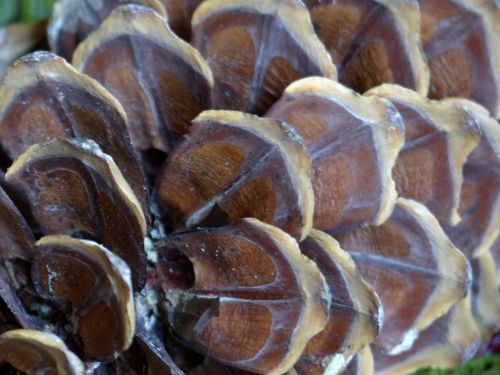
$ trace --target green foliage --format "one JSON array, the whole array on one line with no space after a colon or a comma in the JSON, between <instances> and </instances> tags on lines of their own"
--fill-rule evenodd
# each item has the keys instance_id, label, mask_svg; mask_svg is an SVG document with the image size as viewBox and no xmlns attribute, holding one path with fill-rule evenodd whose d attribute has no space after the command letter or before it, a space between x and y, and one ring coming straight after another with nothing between
<instances>
[{"instance_id":1,"label":"green foliage","mask_svg":"<svg viewBox=\"0 0 500 375\"><path fill-rule=\"evenodd\" d=\"M17 0L0 0L0 27L15 21L16 18L18 13L19 8Z\"/></svg>"},{"instance_id":2,"label":"green foliage","mask_svg":"<svg viewBox=\"0 0 500 375\"><path fill-rule=\"evenodd\" d=\"M500 375L500 355L494 355L492 356L486 356L478 358L473 359L462 366L458 368L453 370L435 369L422 369L417 371L413 375Z\"/></svg>"},{"instance_id":3,"label":"green foliage","mask_svg":"<svg viewBox=\"0 0 500 375\"><path fill-rule=\"evenodd\" d=\"M56 0L0 0L0 27L16 22L21 23L33 23L49 17L51 13L53 5Z\"/></svg>"}]
</instances>

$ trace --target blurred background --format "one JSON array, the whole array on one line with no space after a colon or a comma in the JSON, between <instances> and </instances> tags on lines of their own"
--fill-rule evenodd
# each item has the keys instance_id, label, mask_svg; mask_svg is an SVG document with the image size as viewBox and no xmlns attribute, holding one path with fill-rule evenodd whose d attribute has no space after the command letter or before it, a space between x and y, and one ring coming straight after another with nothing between
<instances>
[{"instance_id":1,"label":"blurred background","mask_svg":"<svg viewBox=\"0 0 500 375\"><path fill-rule=\"evenodd\" d=\"M0 78L10 63L28 51L35 48L46 49L45 34L45 28L55 0L0 0Z\"/></svg>"}]
</instances>

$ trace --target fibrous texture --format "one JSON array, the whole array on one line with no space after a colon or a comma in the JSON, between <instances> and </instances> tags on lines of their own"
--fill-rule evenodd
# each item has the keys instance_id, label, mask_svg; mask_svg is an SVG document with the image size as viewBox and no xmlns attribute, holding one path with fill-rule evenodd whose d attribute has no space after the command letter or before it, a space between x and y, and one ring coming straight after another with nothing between
<instances>
[{"instance_id":1,"label":"fibrous texture","mask_svg":"<svg viewBox=\"0 0 500 375\"><path fill-rule=\"evenodd\" d=\"M393 103L401 115L405 126L405 143L398 156L393 174L398 192L403 197L412 199L425 204L438 219L442 226L455 225L460 219L458 209L463 179L463 174L462 170L470 154L477 146L480 138L474 122L462 108L455 106L448 102L431 101L410 90L394 85L386 84L368 91L365 95L374 95L388 99Z\"/></svg>"},{"instance_id":2,"label":"fibrous texture","mask_svg":"<svg viewBox=\"0 0 500 375\"><path fill-rule=\"evenodd\" d=\"M335 373L342 371L356 353L375 340L379 332L383 318L383 310L377 295L361 276L349 254L340 248L339 244L333 238L322 232L313 230L307 239L300 244L301 252L315 262L324 276L332 294L329 315L329 319L325 328L310 340L301 357L294 367L297 374L312 374Z\"/></svg>"},{"instance_id":3,"label":"fibrous texture","mask_svg":"<svg viewBox=\"0 0 500 375\"><path fill-rule=\"evenodd\" d=\"M363 97L338 83L325 78L314 77L297 81L288 87L280 100L265 115L285 122L293 127L304 139L305 144L312 157L312 178L315 201L315 207L313 223L314 227L331 233L344 232L361 225L379 224L385 221L392 210L397 196L391 172L404 139L403 123L397 110L388 102L374 97Z\"/></svg>"},{"instance_id":4,"label":"fibrous texture","mask_svg":"<svg viewBox=\"0 0 500 375\"><path fill-rule=\"evenodd\" d=\"M448 367L452 368L469 359L476 351L479 345L479 331L475 324L470 308L470 297L459 302L445 315L437 320L420 334L410 351L394 356L390 356L375 348L373 350L374 363L377 374L395 375L412 373L422 367Z\"/></svg>"},{"instance_id":5,"label":"fibrous texture","mask_svg":"<svg viewBox=\"0 0 500 375\"><path fill-rule=\"evenodd\" d=\"M191 133L168 158L157 181L156 193L160 211L174 229L190 229L196 226L211 226L231 223L240 218L252 217L277 226L296 237L301 239L306 237L311 228L314 200L310 177L311 169L311 159L304 147L301 138L287 125L273 120L233 111L212 111L203 112L194 121Z\"/></svg>"},{"instance_id":6,"label":"fibrous texture","mask_svg":"<svg viewBox=\"0 0 500 375\"><path fill-rule=\"evenodd\" d=\"M500 12L496 1L480 0L445 0L437 2L430 0L419 0L421 19L422 46L427 59L430 72L430 84L429 97L436 99L440 99L448 97L461 97L473 99L488 109L495 118L500 117L500 72L498 68L500 61Z\"/></svg>"},{"instance_id":7,"label":"fibrous texture","mask_svg":"<svg viewBox=\"0 0 500 375\"><path fill-rule=\"evenodd\" d=\"M307 10L299 0L274 1L270 0L255 1L251 0L209 0L203 2L196 10L193 17L193 34L192 43L204 56L213 72L215 81L212 93L213 107L219 109L232 109L261 115L276 101L287 86L299 78L314 75L336 78L336 69L322 44L314 32Z\"/></svg>"},{"instance_id":8,"label":"fibrous texture","mask_svg":"<svg viewBox=\"0 0 500 375\"><path fill-rule=\"evenodd\" d=\"M429 83L429 75L424 56L420 48L419 17L419 9L416 1L408 0L399 1L383 0L346 0L334 1L306 0L316 32L326 47L338 69L339 81L361 93L383 83L395 83L417 91L423 95L427 94Z\"/></svg>"},{"instance_id":9,"label":"fibrous texture","mask_svg":"<svg viewBox=\"0 0 500 375\"><path fill-rule=\"evenodd\" d=\"M47 236L37 241L37 254L33 263L32 273L35 286L41 295L71 310L68 320L73 327L73 332L86 357L91 359L105 361L112 360L131 345L135 330L135 317L132 296L131 273L126 263L102 246L91 241L75 239L65 236Z\"/></svg>"},{"instance_id":10,"label":"fibrous texture","mask_svg":"<svg viewBox=\"0 0 500 375\"><path fill-rule=\"evenodd\" d=\"M475 354L493 350L500 335L482 350L482 341L500 328L500 152L499 101L500 5L494 0L58 0L49 25L49 44L57 54L37 51L16 61L0 81L0 372L5 374L142 375L267 375L406 374L423 367L455 367ZM0 50L0 57L18 53L17 49Z\"/></svg>"},{"instance_id":11,"label":"fibrous texture","mask_svg":"<svg viewBox=\"0 0 500 375\"><path fill-rule=\"evenodd\" d=\"M48 30L48 37L49 43L53 51L70 61L73 53L79 44L90 34L97 29L100 25L111 13L117 7L124 4L137 4L147 6L153 9L161 15L165 15L165 9L159 0L61 0L56 3L55 7Z\"/></svg>"},{"instance_id":12,"label":"fibrous texture","mask_svg":"<svg viewBox=\"0 0 500 375\"><path fill-rule=\"evenodd\" d=\"M173 236L162 244L159 256L168 261L162 276L170 324L177 334L196 348L221 362L254 372L270 374L279 374L287 370L297 361L309 340L323 329L327 322L330 299L329 288L316 265L302 254L296 241L280 229L253 219L243 219L233 225L216 229L210 229ZM177 276L167 271L177 263L184 263L184 275Z\"/></svg>"},{"instance_id":13,"label":"fibrous texture","mask_svg":"<svg viewBox=\"0 0 500 375\"><path fill-rule=\"evenodd\" d=\"M78 375L83 374L84 366L80 359L68 349L62 340L53 334L44 333L37 331L19 329L21 330L13 330L0 335L0 356L21 371L30 375L34 375L42 373L51 373L63 375Z\"/></svg>"},{"instance_id":14,"label":"fibrous texture","mask_svg":"<svg viewBox=\"0 0 500 375\"><path fill-rule=\"evenodd\" d=\"M7 172L6 177L8 183L16 189L21 199L29 204L32 216L43 234L64 234L80 238L95 240L103 244L123 258L132 268L134 287L138 290L144 285L146 274L146 255L144 249L144 238L146 234L146 222L139 202L111 157L103 153L94 142L82 140L64 140L60 139L32 146L20 156Z\"/></svg>"},{"instance_id":15,"label":"fibrous texture","mask_svg":"<svg viewBox=\"0 0 500 375\"><path fill-rule=\"evenodd\" d=\"M188 132L191 122L201 111L210 107L210 90L213 83L212 73L199 53L191 46L177 37L168 27L165 20L151 9L134 5L130 5L117 8L100 28L83 42L76 51L73 60L74 65L81 71L99 81L122 103L128 119L127 123L132 142L137 150L155 149L167 152L171 151L182 135Z\"/></svg>"},{"instance_id":16,"label":"fibrous texture","mask_svg":"<svg viewBox=\"0 0 500 375\"><path fill-rule=\"evenodd\" d=\"M126 130L126 118L121 104L100 85L89 77L78 73L75 69L61 58L53 54L44 52L37 52L22 58L12 65L4 78L0 93L0 148L12 160L20 156L29 146L55 138L89 138L96 142L105 152L111 155L142 204L145 214L149 212L144 176L130 143L130 139Z\"/></svg>"},{"instance_id":17,"label":"fibrous texture","mask_svg":"<svg viewBox=\"0 0 500 375\"><path fill-rule=\"evenodd\" d=\"M390 354L397 354L409 349L420 332L446 311L466 294L470 284L470 267L464 255L453 245L430 212L424 206L413 201L400 198L392 214L384 224L354 231L336 236L341 246L350 253L366 281L371 284L380 297L384 311L384 321L381 332L376 341L376 345Z\"/></svg>"}]
</instances>

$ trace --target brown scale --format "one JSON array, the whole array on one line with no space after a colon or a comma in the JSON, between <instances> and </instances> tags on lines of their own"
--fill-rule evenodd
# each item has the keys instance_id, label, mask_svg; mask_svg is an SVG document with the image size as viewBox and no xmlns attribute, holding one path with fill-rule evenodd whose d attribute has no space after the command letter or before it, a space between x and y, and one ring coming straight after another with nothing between
<instances>
[{"instance_id":1,"label":"brown scale","mask_svg":"<svg viewBox=\"0 0 500 375\"><path fill-rule=\"evenodd\" d=\"M362 278L349 254L342 250L335 240L323 232L313 230L308 238L300 244L301 252L314 261L324 276L329 287L332 292L332 296L327 326L318 334L310 340L299 360L294 367L297 374L317 375L338 372L347 366L353 355L375 340L380 328L383 314L379 299L373 290Z\"/></svg>"},{"instance_id":2,"label":"brown scale","mask_svg":"<svg viewBox=\"0 0 500 375\"><path fill-rule=\"evenodd\" d=\"M167 3L172 2L167 0L99 0L95 1L87 0L61 0L56 3L54 9L48 29L48 38L50 46L53 51L67 60L71 60L73 53L80 43L89 35L98 28L103 21L109 16L116 7L125 4L137 4L150 7L160 14L165 16L165 9L161 2Z\"/></svg>"},{"instance_id":3,"label":"brown scale","mask_svg":"<svg viewBox=\"0 0 500 375\"><path fill-rule=\"evenodd\" d=\"M376 373L382 375L402 375L412 373L421 368L446 368L453 369L471 358L478 349L480 342L479 332L474 322L470 309L470 298L468 297L453 306L449 312L437 320L420 334L410 350L395 356L387 355L377 348L372 347L374 364Z\"/></svg>"},{"instance_id":4,"label":"brown scale","mask_svg":"<svg viewBox=\"0 0 500 375\"><path fill-rule=\"evenodd\" d=\"M145 220L138 200L110 157L102 153L94 142L87 141L54 140L46 143L34 145L21 155L6 174L6 181L17 190L22 200L29 203L31 213L43 234L64 234L99 241L124 259L132 268L134 289L139 291L145 283L146 263L143 241L146 230Z\"/></svg>"},{"instance_id":5,"label":"brown scale","mask_svg":"<svg viewBox=\"0 0 500 375\"><path fill-rule=\"evenodd\" d=\"M216 229L210 229L173 236L165 241L159 249L159 272L163 279L163 288L167 304L169 322L174 332L195 349L227 365L262 374L280 374L291 368L301 354L310 338L322 330L327 322L329 303L328 287L315 264L302 255L295 240L279 229L254 219L242 219L233 225ZM183 274L192 276L181 287L171 262L163 263L163 259L172 258L173 253L182 254L191 262L191 271Z\"/></svg>"},{"instance_id":6,"label":"brown scale","mask_svg":"<svg viewBox=\"0 0 500 375\"><path fill-rule=\"evenodd\" d=\"M120 101L127 115L127 124L132 143L139 152L154 148L169 153L184 134L188 132L191 121L202 111L210 107L210 91L213 80L211 71L199 53L187 43L182 41L170 30L162 17L149 8L132 5L118 7L109 18L101 25L97 31L80 44L74 55L73 63L79 70L100 82Z\"/></svg>"},{"instance_id":7,"label":"brown scale","mask_svg":"<svg viewBox=\"0 0 500 375\"><path fill-rule=\"evenodd\" d=\"M206 0L198 7L193 16L193 34L192 43L204 56L213 72L215 81L212 92L213 106L217 109L232 109L261 115L278 99L285 88L295 80L305 76L318 75L336 79L336 70L324 47L315 34L306 8L297 0L274 1L270 0L255 1L251 0Z\"/></svg>"},{"instance_id":8,"label":"brown scale","mask_svg":"<svg viewBox=\"0 0 500 375\"><path fill-rule=\"evenodd\" d=\"M399 150L403 143L403 123L395 108L386 101L363 97L335 82L324 78L312 77L298 81L289 86L280 100L267 112L266 116L285 122L293 127L303 138L312 158L312 181L315 197L314 228L333 233L344 232L361 225L382 223L390 213L397 197L391 173Z\"/></svg>"},{"instance_id":9,"label":"brown scale","mask_svg":"<svg viewBox=\"0 0 500 375\"><path fill-rule=\"evenodd\" d=\"M30 261L34 254L34 237L26 221L22 215L4 190L0 186L0 233L2 233L2 239L0 242L0 257L4 263L15 259L20 259Z\"/></svg>"},{"instance_id":10,"label":"brown scale","mask_svg":"<svg viewBox=\"0 0 500 375\"><path fill-rule=\"evenodd\" d=\"M80 74L62 59L53 54L44 52L37 52L22 58L11 66L2 84L0 94L0 146L8 157L13 160L23 153L29 146L55 138L88 138L94 140L107 154L111 155L140 201L147 219L149 220L148 196L144 176L137 158L131 146L126 127L126 117L122 107L114 97L100 85L89 77Z\"/></svg>"},{"instance_id":11,"label":"brown scale","mask_svg":"<svg viewBox=\"0 0 500 375\"><path fill-rule=\"evenodd\" d=\"M69 375L80 375L84 373L84 365L78 357L68 349L62 340L53 334L34 330L20 329L6 332L0 335L0 357L17 369L23 373L30 375L36 375L42 373L46 374Z\"/></svg>"},{"instance_id":12,"label":"brown scale","mask_svg":"<svg viewBox=\"0 0 500 375\"><path fill-rule=\"evenodd\" d=\"M495 118L500 116L500 73L498 69L500 58L499 36L500 32L500 9L494 1L470 0L445 0L441 1L425 0L419 0L421 19L421 29L423 49L427 59L430 71L430 83L429 98L440 99L448 97L460 97L469 98L485 106Z\"/></svg>"},{"instance_id":13,"label":"brown scale","mask_svg":"<svg viewBox=\"0 0 500 375\"><path fill-rule=\"evenodd\" d=\"M231 223L240 218L247 217L254 217L279 227L297 238L305 238L311 228L314 199L310 179L311 161L298 136L290 128L273 120L233 111L205 111L194 120L192 131L169 157L158 178L155 195L161 212L171 227L177 230L193 228L197 226L216 226Z\"/></svg>"},{"instance_id":14,"label":"brown scale","mask_svg":"<svg viewBox=\"0 0 500 375\"><path fill-rule=\"evenodd\" d=\"M498 249L500 241L500 129L497 122L491 117L486 109L477 104L465 99L446 99L445 101L466 111L467 115L473 123L481 138L479 144L469 156L463 168L463 182L460 195L460 203L458 209L460 220L456 225L445 228L452 241L470 259L473 269L474 281L471 289L474 316L484 336L489 336L500 326L500 292L498 288L498 266L499 258Z\"/></svg>"},{"instance_id":15,"label":"brown scale","mask_svg":"<svg viewBox=\"0 0 500 375\"><path fill-rule=\"evenodd\" d=\"M479 143L480 137L476 129L475 122L463 109L448 102L431 101L410 90L394 85L386 84L368 91L365 95L373 95L390 100L395 106L401 115L405 126L405 143L399 154L393 171L393 175L399 195L424 203L437 218L442 226L446 227L457 224L460 220L459 206L463 177L462 169L471 153Z\"/></svg>"},{"instance_id":16,"label":"brown scale","mask_svg":"<svg viewBox=\"0 0 500 375\"><path fill-rule=\"evenodd\" d=\"M474 125L480 136L480 143L469 156L463 167L463 182L460 194L460 203L458 209L460 220L457 225L446 228L448 234L457 247L461 249L469 258L488 250L499 236L500 218L500 128L495 120L490 117L486 109L471 101L460 99L445 99L446 102L464 110Z\"/></svg>"},{"instance_id":17,"label":"brown scale","mask_svg":"<svg viewBox=\"0 0 500 375\"><path fill-rule=\"evenodd\" d=\"M386 0L306 0L305 2L310 11L314 27L319 37L326 47L338 69L339 81L361 93L371 88L387 82L400 84L426 95L429 83L429 76L420 45L419 22L419 14L416 2L409 0L398 1Z\"/></svg>"},{"instance_id":18,"label":"brown scale","mask_svg":"<svg viewBox=\"0 0 500 375\"><path fill-rule=\"evenodd\" d=\"M21 290L26 291L30 282L29 267L35 253L34 242L34 237L27 223L17 208L2 188L0 186L0 231L1 235L0 248L0 305L2 306L0 314L0 320L1 330L3 331L5 325L9 326L13 325L25 328L37 328L42 326L36 319L28 314L20 299L16 293Z\"/></svg>"},{"instance_id":19,"label":"brown scale","mask_svg":"<svg viewBox=\"0 0 500 375\"><path fill-rule=\"evenodd\" d=\"M384 224L356 230L335 237L342 248L350 253L364 278L374 289L380 297L384 311L384 320L381 332L374 344L382 350L394 355L408 349L420 331L427 327L465 295L470 285L470 268L466 259L460 251L456 249L440 227L436 219L425 207L417 202L400 198L392 214Z\"/></svg>"},{"instance_id":20,"label":"brown scale","mask_svg":"<svg viewBox=\"0 0 500 375\"><path fill-rule=\"evenodd\" d=\"M130 270L124 261L99 244L64 236L47 236L37 241L37 254L33 262L32 275L33 281L40 295L59 304L69 312L67 319L86 359L105 361L113 360L131 345L135 329L135 318L133 302Z\"/></svg>"},{"instance_id":21,"label":"brown scale","mask_svg":"<svg viewBox=\"0 0 500 375\"><path fill-rule=\"evenodd\" d=\"M0 231L2 240L0 242L0 332L4 332L6 328L13 328L20 327L30 329L42 328L45 323L28 313L25 307L29 300L39 302L39 298L33 290L30 279L30 268L32 259L35 253L35 239L28 224L14 203L1 186L5 186L4 175L0 171Z\"/></svg>"}]
</instances>

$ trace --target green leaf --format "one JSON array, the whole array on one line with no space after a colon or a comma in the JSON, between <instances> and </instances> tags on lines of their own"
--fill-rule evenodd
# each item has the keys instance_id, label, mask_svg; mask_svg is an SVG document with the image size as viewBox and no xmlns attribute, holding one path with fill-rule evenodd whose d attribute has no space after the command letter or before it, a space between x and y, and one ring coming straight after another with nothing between
<instances>
[{"instance_id":1,"label":"green leaf","mask_svg":"<svg viewBox=\"0 0 500 375\"><path fill-rule=\"evenodd\" d=\"M439 369L425 368L426 369L421 369L414 373L412 374L415 375L450 375L452 374L452 370Z\"/></svg>"},{"instance_id":2,"label":"green leaf","mask_svg":"<svg viewBox=\"0 0 500 375\"><path fill-rule=\"evenodd\" d=\"M496 375L500 374L500 355L494 355L492 356L487 356L474 359L470 361L463 366L454 371L452 375L474 375L478 374L485 375Z\"/></svg>"},{"instance_id":3,"label":"green leaf","mask_svg":"<svg viewBox=\"0 0 500 375\"><path fill-rule=\"evenodd\" d=\"M458 368L453 370L435 369L420 369L412 375L496 375L500 374L500 355L493 355L491 356L486 356L473 359L466 363L462 366Z\"/></svg>"},{"instance_id":4,"label":"green leaf","mask_svg":"<svg viewBox=\"0 0 500 375\"><path fill-rule=\"evenodd\" d=\"M47 18L50 17L55 0L0 0L0 28L11 23L34 23Z\"/></svg>"},{"instance_id":5,"label":"green leaf","mask_svg":"<svg viewBox=\"0 0 500 375\"><path fill-rule=\"evenodd\" d=\"M0 0L0 28L15 21L19 13L19 9L20 3L18 0Z\"/></svg>"},{"instance_id":6,"label":"green leaf","mask_svg":"<svg viewBox=\"0 0 500 375\"><path fill-rule=\"evenodd\" d=\"M19 21L25 23L33 23L38 21L49 17L52 11L53 3L54 5L55 0L20 0L21 4L21 12L19 17Z\"/></svg>"}]
</instances>

